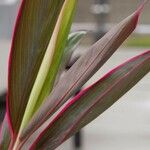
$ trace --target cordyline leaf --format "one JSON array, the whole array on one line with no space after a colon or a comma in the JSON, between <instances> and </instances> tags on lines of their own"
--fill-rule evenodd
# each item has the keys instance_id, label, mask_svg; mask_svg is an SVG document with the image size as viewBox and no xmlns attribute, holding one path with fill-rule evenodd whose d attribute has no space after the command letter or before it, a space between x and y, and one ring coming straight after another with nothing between
<instances>
[{"instance_id":1,"label":"cordyline leaf","mask_svg":"<svg viewBox=\"0 0 150 150\"><path fill-rule=\"evenodd\" d=\"M57 72L58 71L62 56L63 56L64 50L67 40L68 36L71 26L75 8L77 0L65 0L57 21L56 25L49 44L44 57L39 71L30 95L27 107L25 111L25 115L24 115L20 130L22 130L28 123L32 117L34 113L39 108L46 96L48 96L48 95L52 89L54 84Z\"/></svg>"},{"instance_id":2,"label":"cordyline leaf","mask_svg":"<svg viewBox=\"0 0 150 150\"><path fill-rule=\"evenodd\" d=\"M12 125L12 129L14 133L15 137L19 129L24 112L26 107L33 84L35 80L49 42L59 14L63 4L64 0L22 0L22 2L15 29L12 44L9 63L8 92L8 96L7 107Z\"/></svg>"},{"instance_id":3,"label":"cordyline leaf","mask_svg":"<svg viewBox=\"0 0 150 150\"><path fill-rule=\"evenodd\" d=\"M117 49L123 42L133 31L135 28L137 24L137 22L143 6L141 6L138 10L124 20L113 28L101 39L97 42L82 56L79 59L65 74L61 79L56 86L52 91L50 95L45 102L40 108L39 110L34 116L26 129L22 132L22 137L21 135L20 140L24 140L26 138L34 131L44 122L55 112L63 105L70 97L72 95L82 86L83 86L86 81L102 66Z\"/></svg>"},{"instance_id":4,"label":"cordyline leaf","mask_svg":"<svg viewBox=\"0 0 150 150\"><path fill-rule=\"evenodd\" d=\"M62 65L63 63L66 68L67 64L69 61L70 60L75 48L79 45L80 42L83 37L84 36L88 33L85 31L76 31L78 32L74 32L69 35L68 41L66 46L63 60Z\"/></svg>"},{"instance_id":5,"label":"cordyline leaf","mask_svg":"<svg viewBox=\"0 0 150 150\"><path fill-rule=\"evenodd\" d=\"M0 149L3 150L8 150L11 140L11 135L8 123L8 119L6 114L3 122L1 126L0 133Z\"/></svg>"},{"instance_id":6,"label":"cordyline leaf","mask_svg":"<svg viewBox=\"0 0 150 150\"><path fill-rule=\"evenodd\" d=\"M66 67L67 67L71 60L72 55L75 49L79 44L84 35L88 33L85 31L76 31L78 32L74 32L69 35L68 39L64 52L61 64L60 63L59 71L58 71L56 79L55 84L57 84L63 71L65 71Z\"/></svg>"},{"instance_id":7,"label":"cordyline leaf","mask_svg":"<svg viewBox=\"0 0 150 150\"><path fill-rule=\"evenodd\" d=\"M87 31L77 31L75 32L74 32L70 34L69 35L67 43L65 50L65 55L67 53L69 55L68 53L71 53L72 52L72 48L73 50L75 46L76 47L79 43L83 37L84 36L87 34Z\"/></svg>"},{"instance_id":8,"label":"cordyline leaf","mask_svg":"<svg viewBox=\"0 0 150 150\"><path fill-rule=\"evenodd\" d=\"M97 82L88 88L82 91L66 105L66 106L56 117L52 122L39 137L36 141L31 148L32 150L34 149L39 150L44 148L47 149L52 150L59 146L60 144L66 140L71 136L97 117L107 109L123 95L129 90L143 77L150 71L150 51L149 51L137 56L116 68L107 74L101 79ZM61 128L60 124L62 124Z\"/></svg>"}]
</instances>

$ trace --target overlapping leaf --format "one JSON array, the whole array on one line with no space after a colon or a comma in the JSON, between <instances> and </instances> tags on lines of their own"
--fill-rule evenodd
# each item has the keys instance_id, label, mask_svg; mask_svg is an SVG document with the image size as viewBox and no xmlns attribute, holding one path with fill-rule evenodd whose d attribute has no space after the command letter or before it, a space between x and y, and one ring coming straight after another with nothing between
<instances>
[{"instance_id":1,"label":"overlapping leaf","mask_svg":"<svg viewBox=\"0 0 150 150\"><path fill-rule=\"evenodd\" d=\"M75 48L76 48L85 34L87 34L87 32L85 31L76 31L78 32L74 32L69 35L67 44L65 50L64 57L62 63L66 68L67 64L67 62L68 64L70 60Z\"/></svg>"},{"instance_id":2,"label":"overlapping leaf","mask_svg":"<svg viewBox=\"0 0 150 150\"><path fill-rule=\"evenodd\" d=\"M23 0L21 6L16 25L13 38L9 64L8 95L8 109L14 134L18 134L17 133L19 129L24 112L27 104L32 87L35 80L38 72L46 50L51 37L59 14L63 4L65 0Z\"/></svg>"},{"instance_id":3,"label":"overlapping leaf","mask_svg":"<svg viewBox=\"0 0 150 150\"><path fill-rule=\"evenodd\" d=\"M67 43L65 48L63 57L61 63L60 67L59 68L59 72L58 70L57 77L55 83L56 84L58 82L61 75L63 71L66 71L66 67L70 66L72 62L73 63L74 63L74 59L77 59L73 57L72 59L72 55L75 49L79 44L84 35L88 32L84 31L76 31L78 32L74 32L69 35Z\"/></svg>"},{"instance_id":4,"label":"overlapping leaf","mask_svg":"<svg viewBox=\"0 0 150 150\"><path fill-rule=\"evenodd\" d=\"M130 60L116 68L107 74L101 79L97 82L88 88L82 91L74 98L67 105L56 117L52 122L39 137L33 145L31 149L33 150L34 149L38 150L39 149L43 149L43 148L52 150L54 149L71 136L94 119L108 108L130 89L143 77L150 71L150 51L148 51ZM60 124L64 125L60 127Z\"/></svg>"},{"instance_id":5,"label":"overlapping leaf","mask_svg":"<svg viewBox=\"0 0 150 150\"><path fill-rule=\"evenodd\" d=\"M20 130L22 130L28 123L34 113L40 106L45 99L45 98L51 91L54 85L55 79L59 68L66 44L72 21L77 0L65 0L57 21L56 25L53 32L50 42L46 51L41 65L36 79L30 95L27 107L22 121L21 128Z\"/></svg>"},{"instance_id":6,"label":"overlapping leaf","mask_svg":"<svg viewBox=\"0 0 150 150\"><path fill-rule=\"evenodd\" d=\"M140 7L137 11L125 19L120 23L113 28L101 39L96 43L82 56L81 57L69 70L61 79L53 90L49 97L48 97L46 102L45 102L37 113L36 113L28 127L24 130L20 139L21 140L22 140L29 135L35 130L46 120L64 103L68 100L68 98L78 90L95 72L103 65L116 50L122 43L132 32L135 28L136 27L140 12L142 7Z\"/></svg>"}]
</instances>

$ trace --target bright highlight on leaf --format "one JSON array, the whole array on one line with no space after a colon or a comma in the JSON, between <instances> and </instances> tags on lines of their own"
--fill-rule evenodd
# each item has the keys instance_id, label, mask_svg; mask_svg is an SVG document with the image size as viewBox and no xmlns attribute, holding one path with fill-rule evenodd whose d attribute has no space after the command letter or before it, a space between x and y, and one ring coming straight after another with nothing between
<instances>
[{"instance_id":1,"label":"bright highlight on leaf","mask_svg":"<svg viewBox=\"0 0 150 150\"><path fill-rule=\"evenodd\" d=\"M65 0L61 11L59 16L53 33L49 44L44 57L39 71L30 95L28 103L22 123L21 130L27 125L34 113L40 106L45 98L49 94L53 87L55 80L55 79L60 63L63 53L64 48L67 40L68 34L70 30L72 19L74 12L74 11L76 4L76 0Z\"/></svg>"}]
</instances>

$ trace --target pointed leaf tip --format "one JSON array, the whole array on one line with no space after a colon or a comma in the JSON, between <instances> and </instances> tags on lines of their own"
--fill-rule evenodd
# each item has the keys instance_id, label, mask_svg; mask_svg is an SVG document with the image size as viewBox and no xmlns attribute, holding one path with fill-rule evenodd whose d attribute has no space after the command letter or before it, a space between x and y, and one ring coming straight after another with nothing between
<instances>
[{"instance_id":1,"label":"pointed leaf tip","mask_svg":"<svg viewBox=\"0 0 150 150\"><path fill-rule=\"evenodd\" d=\"M144 8L144 7L148 1L149 0L144 0L140 5L135 12L135 15L137 15L138 19L139 17L142 12Z\"/></svg>"},{"instance_id":2,"label":"pointed leaf tip","mask_svg":"<svg viewBox=\"0 0 150 150\"><path fill-rule=\"evenodd\" d=\"M135 19L135 29L139 21L139 18L144 8L144 7L148 1L149 0L144 0L146 1L142 1L144 2L140 4L140 5L136 10L131 16L132 17L136 18Z\"/></svg>"}]
</instances>

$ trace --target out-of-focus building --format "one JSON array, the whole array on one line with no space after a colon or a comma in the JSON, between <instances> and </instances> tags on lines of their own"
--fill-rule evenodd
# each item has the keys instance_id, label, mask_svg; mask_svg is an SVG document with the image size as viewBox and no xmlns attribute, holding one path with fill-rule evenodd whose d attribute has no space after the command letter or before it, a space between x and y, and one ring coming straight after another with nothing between
<instances>
[{"instance_id":1,"label":"out-of-focus building","mask_svg":"<svg viewBox=\"0 0 150 150\"><path fill-rule=\"evenodd\" d=\"M0 0L0 37L7 38L7 37L11 37L12 33L12 29L14 25L15 19L17 14L18 6L21 0ZM142 0L119 0L107 0L109 5L110 11L108 19L108 23L116 23L127 16L135 10L138 6ZM96 0L78 0L78 6L75 19L75 22L80 23L93 23L97 20L91 12L92 10L91 11L92 6ZM144 24L150 24L149 13L149 4L145 7L143 15L141 18L141 23Z\"/></svg>"},{"instance_id":2,"label":"out-of-focus building","mask_svg":"<svg viewBox=\"0 0 150 150\"><path fill-rule=\"evenodd\" d=\"M127 16L133 12L139 5L142 1L143 0L108 0L109 5L110 9L109 19L108 22L113 23L119 22L119 21ZM94 22L95 20L95 19L91 12L91 7L95 0L79 0L78 5L78 9L76 14L76 18L75 21L78 22ZM145 6L144 12L141 18L141 23L144 24L150 24L149 13L149 8L150 3Z\"/></svg>"},{"instance_id":3,"label":"out-of-focus building","mask_svg":"<svg viewBox=\"0 0 150 150\"><path fill-rule=\"evenodd\" d=\"M14 24L16 19L18 4L19 4L19 0L0 0L0 38L6 39L11 37Z\"/></svg>"}]
</instances>

